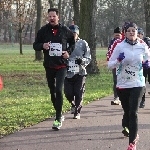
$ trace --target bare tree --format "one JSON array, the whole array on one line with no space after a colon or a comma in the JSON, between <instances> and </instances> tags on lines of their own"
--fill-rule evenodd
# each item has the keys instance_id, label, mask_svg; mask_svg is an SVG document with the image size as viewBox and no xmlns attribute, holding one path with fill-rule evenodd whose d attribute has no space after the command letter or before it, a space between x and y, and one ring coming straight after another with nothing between
<instances>
[{"instance_id":1,"label":"bare tree","mask_svg":"<svg viewBox=\"0 0 150 150\"><path fill-rule=\"evenodd\" d=\"M42 4L41 0L36 0L36 5L37 3L36 8L37 12L36 25L35 30L35 34L36 36L38 31L41 27L42 23ZM35 61L39 61L43 59L43 55L42 51L35 51Z\"/></svg>"},{"instance_id":2,"label":"bare tree","mask_svg":"<svg viewBox=\"0 0 150 150\"><path fill-rule=\"evenodd\" d=\"M86 40L88 43L91 50L91 55L92 59L91 63L87 66L87 69L88 73L93 74L99 73L99 70L97 65L96 56L96 27L97 7L97 0L83 0L81 1L80 10L80 36L81 38Z\"/></svg>"},{"instance_id":3,"label":"bare tree","mask_svg":"<svg viewBox=\"0 0 150 150\"><path fill-rule=\"evenodd\" d=\"M146 28L146 36L150 36L150 0L144 0L144 6L145 14Z\"/></svg>"},{"instance_id":4,"label":"bare tree","mask_svg":"<svg viewBox=\"0 0 150 150\"><path fill-rule=\"evenodd\" d=\"M78 25L79 23L80 7L80 0L72 0L73 4L74 14L74 19L73 17L74 23Z\"/></svg>"}]
</instances>

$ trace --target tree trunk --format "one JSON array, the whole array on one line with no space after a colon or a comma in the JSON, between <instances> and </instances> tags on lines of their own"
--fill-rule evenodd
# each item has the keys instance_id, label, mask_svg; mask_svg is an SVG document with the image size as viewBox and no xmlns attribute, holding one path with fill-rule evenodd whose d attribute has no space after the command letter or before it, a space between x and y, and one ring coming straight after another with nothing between
<instances>
[{"instance_id":1,"label":"tree trunk","mask_svg":"<svg viewBox=\"0 0 150 150\"><path fill-rule=\"evenodd\" d=\"M21 22L19 22L19 39L20 51L21 56L23 54L22 47L22 31Z\"/></svg>"},{"instance_id":2,"label":"tree trunk","mask_svg":"<svg viewBox=\"0 0 150 150\"><path fill-rule=\"evenodd\" d=\"M50 0L48 1L50 5L50 8L53 8L54 6L54 0Z\"/></svg>"},{"instance_id":3,"label":"tree trunk","mask_svg":"<svg viewBox=\"0 0 150 150\"><path fill-rule=\"evenodd\" d=\"M144 4L145 14L146 28L146 36L150 37L150 0L144 0Z\"/></svg>"},{"instance_id":4,"label":"tree trunk","mask_svg":"<svg viewBox=\"0 0 150 150\"><path fill-rule=\"evenodd\" d=\"M80 17L79 19L80 14L79 16L80 12L80 0L72 0L73 4L74 14L74 18L73 19L75 24L78 25L79 25L79 21Z\"/></svg>"},{"instance_id":5,"label":"tree trunk","mask_svg":"<svg viewBox=\"0 0 150 150\"><path fill-rule=\"evenodd\" d=\"M36 5L37 8L36 7L37 12L36 26L35 29L35 34L36 36L38 31L41 27L42 23L42 5L41 0L36 0L37 4L37 7ZM42 50L40 51L35 51L35 61L41 61L43 59L43 55Z\"/></svg>"},{"instance_id":6,"label":"tree trunk","mask_svg":"<svg viewBox=\"0 0 150 150\"><path fill-rule=\"evenodd\" d=\"M92 61L91 62L87 67L87 72L90 74L94 74L99 73L99 70L97 65L96 56L96 18L97 4L97 0L83 0L81 1L80 10L80 37L88 42L91 52Z\"/></svg>"}]
</instances>

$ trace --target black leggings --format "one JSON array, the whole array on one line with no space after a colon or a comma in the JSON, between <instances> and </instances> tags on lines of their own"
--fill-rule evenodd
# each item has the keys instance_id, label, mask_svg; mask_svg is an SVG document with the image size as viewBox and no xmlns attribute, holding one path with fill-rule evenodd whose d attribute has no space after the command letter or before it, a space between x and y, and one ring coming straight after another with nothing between
<instances>
[{"instance_id":1,"label":"black leggings","mask_svg":"<svg viewBox=\"0 0 150 150\"><path fill-rule=\"evenodd\" d=\"M56 120L60 121L61 117L62 108L63 102L63 98L62 89L64 84L64 80L66 75L66 70L67 72L66 68L55 69L49 68L45 68L47 81L48 82L48 86L50 90L51 98L51 100L56 111Z\"/></svg>"},{"instance_id":2,"label":"black leggings","mask_svg":"<svg viewBox=\"0 0 150 150\"><path fill-rule=\"evenodd\" d=\"M137 135L138 127L138 118L137 116L139 104L143 95L143 91L144 87L133 87L135 88L118 89L117 90L118 95L122 105L122 107L124 111L123 119L122 120L122 124L123 128L126 127L130 128L129 129L129 145L131 142L132 144L135 139Z\"/></svg>"},{"instance_id":3,"label":"black leggings","mask_svg":"<svg viewBox=\"0 0 150 150\"><path fill-rule=\"evenodd\" d=\"M76 108L76 112L74 113L80 113L82 106L82 101L85 90L85 83L86 77L84 76L82 76L78 74L75 75L71 78L65 78L64 87L64 92L67 99L71 104L73 100L75 103Z\"/></svg>"}]
</instances>

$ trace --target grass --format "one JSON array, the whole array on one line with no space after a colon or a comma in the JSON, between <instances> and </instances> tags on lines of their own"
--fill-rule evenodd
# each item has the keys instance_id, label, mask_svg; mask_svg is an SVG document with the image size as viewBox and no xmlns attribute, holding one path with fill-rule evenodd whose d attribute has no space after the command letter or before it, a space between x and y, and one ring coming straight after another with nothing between
<instances>
[{"instance_id":1,"label":"grass","mask_svg":"<svg viewBox=\"0 0 150 150\"><path fill-rule=\"evenodd\" d=\"M19 55L19 45L13 45L15 46L9 45L0 45L0 74L3 77L4 87L2 91L0 91L0 136L2 137L5 135L9 134L26 127L39 123L47 118L54 117L55 113L50 98L49 91L46 80L45 76L45 72L43 67L42 62L34 62L34 51L31 45L23 45L23 55ZM83 103L85 105L93 101L112 94L112 77L111 72L107 69L105 53L106 55L106 49L97 49L97 62L100 69L100 74L94 75L88 75L86 81L86 90ZM63 113L69 110L70 106L64 95Z\"/></svg>"}]
</instances>

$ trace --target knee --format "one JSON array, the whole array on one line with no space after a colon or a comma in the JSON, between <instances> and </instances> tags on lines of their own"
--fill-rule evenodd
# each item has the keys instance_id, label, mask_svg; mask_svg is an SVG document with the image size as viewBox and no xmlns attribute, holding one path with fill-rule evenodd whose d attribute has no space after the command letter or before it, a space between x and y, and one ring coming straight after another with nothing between
<instances>
[{"instance_id":1,"label":"knee","mask_svg":"<svg viewBox=\"0 0 150 150\"><path fill-rule=\"evenodd\" d=\"M131 118L137 118L137 112L136 111L133 111L129 112L130 119Z\"/></svg>"}]
</instances>

